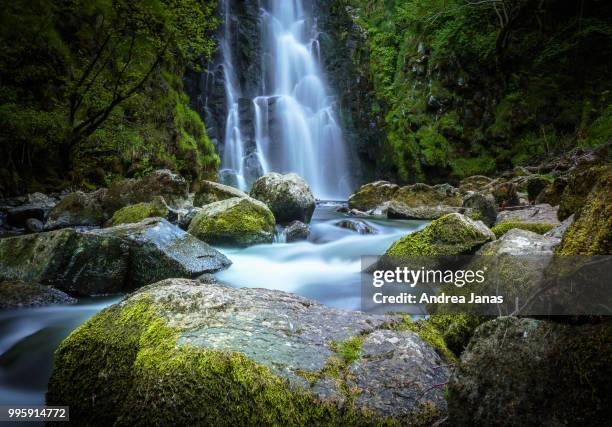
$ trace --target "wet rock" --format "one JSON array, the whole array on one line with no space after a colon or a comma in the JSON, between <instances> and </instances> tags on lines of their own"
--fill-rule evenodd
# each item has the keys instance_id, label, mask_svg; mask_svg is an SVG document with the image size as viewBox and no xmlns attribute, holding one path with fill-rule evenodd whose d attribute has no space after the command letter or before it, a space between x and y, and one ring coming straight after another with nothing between
<instances>
[{"instance_id":1,"label":"wet rock","mask_svg":"<svg viewBox=\"0 0 612 427\"><path fill-rule=\"evenodd\" d=\"M101 226L106 219L103 206L102 204L106 194L106 189L101 189L90 193L86 193L79 191L67 194L60 201L50 212L46 225L46 229L51 230L62 228L78 226Z\"/></svg>"},{"instance_id":2,"label":"wet rock","mask_svg":"<svg viewBox=\"0 0 612 427\"><path fill-rule=\"evenodd\" d=\"M496 425L501 426L564 425L606 425L609 421L607 401L609 397L609 380L611 373L612 348L609 344L612 339L612 323L608 322L597 325L571 326L524 318L503 317L483 324L476 331L451 378L448 389L449 418L454 425Z\"/></svg>"},{"instance_id":3,"label":"wet rock","mask_svg":"<svg viewBox=\"0 0 612 427\"><path fill-rule=\"evenodd\" d=\"M207 204L236 197L249 197L247 194L233 187L226 185L210 181L202 181L199 186L199 190L195 195L194 202L194 206L199 207L203 206Z\"/></svg>"},{"instance_id":4,"label":"wet rock","mask_svg":"<svg viewBox=\"0 0 612 427\"><path fill-rule=\"evenodd\" d=\"M205 205L193 218L188 229L189 233L206 242L213 244L244 247L256 244L267 243L272 243L274 236L275 217L263 202L250 198L233 198Z\"/></svg>"},{"instance_id":5,"label":"wet rock","mask_svg":"<svg viewBox=\"0 0 612 427\"><path fill-rule=\"evenodd\" d=\"M557 217L558 207L553 207L547 204L537 205L529 206L524 208L500 211L495 222L498 224L505 221L512 221L526 223L531 223L550 224L555 226L561 224Z\"/></svg>"},{"instance_id":6,"label":"wet rock","mask_svg":"<svg viewBox=\"0 0 612 427\"><path fill-rule=\"evenodd\" d=\"M390 200L399 188L399 186L386 181L377 181L363 185L357 192L350 196L348 203L348 207L351 209L356 209L362 211L367 211L376 207Z\"/></svg>"},{"instance_id":7,"label":"wet rock","mask_svg":"<svg viewBox=\"0 0 612 427\"><path fill-rule=\"evenodd\" d=\"M61 291L48 286L43 286L38 284L34 284L14 281L8 282L0 282L0 310L42 306L58 304L72 304L78 301Z\"/></svg>"},{"instance_id":8,"label":"wet rock","mask_svg":"<svg viewBox=\"0 0 612 427\"><path fill-rule=\"evenodd\" d=\"M307 240L309 236L310 232L310 227L306 224L299 221L293 221L284 229L285 237L287 243L303 240Z\"/></svg>"},{"instance_id":9,"label":"wet rock","mask_svg":"<svg viewBox=\"0 0 612 427\"><path fill-rule=\"evenodd\" d=\"M190 224L193 219L203 208L194 207L193 208L189 208L179 213L177 221L177 225L184 230L188 230Z\"/></svg>"},{"instance_id":10,"label":"wet rock","mask_svg":"<svg viewBox=\"0 0 612 427\"><path fill-rule=\"evenodd\" d=\"M32 218L44 222L49 212L57 202L56 200L41 193L28 194L23 201L25 203L12 207L8 207L6 210L6 221L10 226L22 228L26 226L26 221Z\"/></svg>"},{"instance_id":11,"label":"wet rock","mask_svg":"<svg viewBox=\"0 0 612 427\"><path fill-rule=\"evenodd\" d=\"M26 220L25 227L26 230L33 233L37 233L43 231L44 227L44 226L43 222L37 219L32 218L28 218L30 219Z\"/></svg>"},{"instance_id":12,"label":"wet rock","mask_svg":"<svg viewBox=\"0 0 612 427\"><path fill-rule=\"evenodd\" d=\"M250 196L266 204L273 213L278 223L286 223L296 220L309 223L315 208L315 199L309 186L302 178L293 173L283 175L276 173L270 173L256 180L250 192Z\"/></svg>"},{"instance_id":13,"label":"wet rock","mask_svg":"<svg viewBox=\"0 0 612 427\"><path fill-rule=\"evenodd\" d=\"M380 330L393 322L392 318L330 308L295 295L273 290L226 287L181 279L171 279L140 290L122 302L100 313L62 343L58 350L48 393L48 404L60 402L71 406L71 419L78 423L102 422L113 425L118 419L131 424L151 424L171 416L174 424L190 423L240 425L272 422L289 425L350 425L377 424L390 418L400 423L409 423L433 412L441 419L445 414L444 392L439 385L449 377L449 368L436 352L411 331ZM85 402L80 398L97 390L101 373L104 377L104 392ZM137 407L150 408L145 411L133 410Z\"/></svg>"},{"instance_id":14,"label":"wet rock","mask_svg":"<svg viewBox=\"0 0 612 427\"><path fill-rule=\"evenodd\" d=\"M147 218L156 217L165 218L169 215L169 210L164 199L160 196L155 196L151 202L144 202L122 208L114 213L110 221L110 226L114 226L124 224L137 223Z\"/></svg>"},{"instance_id":15,"label":"wet rock","mask_svg":"<svg viewBox=\"0 0 612 427\"><path fill-rule=\"evenodd\" d=\"M497 216L497 209L495 201L492 195L473 192L468 192L463 201L463 206L469 212L469 216L474 219L481 220L488 226L490 227L495 223Z\"/></svg>"},{"instance_id":16,"label":"wet rock","mask_svg":"<svg viewBox=\"0 0 612 427\"><path fill-rule=\"evenodd\" d=\"M570 225L574 222L574 215L572 215L567 218L559 225L550 230L543 235L546 237L550 237L558 239L562 239Z\"/></svg>"},{"instance_id":17,"label":"wet rock","mask_svg":"<svg viewBox=\"0 0 612 427\"><path fill-rule=\"evenodd\" d=\"M360 234L377 234L376 230L365 222L360 220L352 220L346 219L348 220L342 220L335 223L334 225L338 227L350 230L356 232Z\"/></svg>"}]
</instances>

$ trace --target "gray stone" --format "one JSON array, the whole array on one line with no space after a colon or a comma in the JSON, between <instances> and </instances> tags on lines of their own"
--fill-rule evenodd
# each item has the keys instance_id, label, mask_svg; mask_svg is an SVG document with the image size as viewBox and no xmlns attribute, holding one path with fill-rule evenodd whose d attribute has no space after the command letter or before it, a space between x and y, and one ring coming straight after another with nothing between
<instances>
[{"instance_id":1,"label":"gray stone","mask_svg":"<svg viewBox=\"0 0 612 427\"><path fill-rule=\"evenodd\" d=\"M503 221L514 221L526 223L542 223L546 224L559 225L560 221L557 217L558 207L553 207L548 204L541 204L539 205L534 205L523 208L510 210L503 210L498 213L496 223L498 224Z\"/></svg>"},{"instance_id":2,"label":"gray stone","mask_svg":"<svg viewBox=\"0 0 612 427\"><path fill-rule=\"evenodd\" d=\"M497 214L498 214L495 201L492 195L473 192L468 192L463 201L463 207L469 209L471 212L471 216L482 220L487 226L491 227L496 222Z\"/></svg>"},{"instance_id":3,"label":"gray stone","mask_svg":"<svg viewBox=\"0 0 612 427\"><path fill-rule=\"evenodd\" d=\"M549 237L557 239L562 239L569 226L573 223L574 219L574 213L567 218L559 225L544 234L545 237Z\"/></svg>"},{"instance_id":4,"label":"gray stone","mask_svg":"<svg viewBox=\"0 0 612 427\"><path fill-rule=\"evenodd\" d=\"M335 223L334 225L338 227L350 230L356 232L360 234L377 234L376 230L365 222L361 220L355 220L345 219L347 220L342 220Z\"/></svg>"},{"instance_id":5,"label":"gray stone","mask_svg":"<svg viewBox=\"0 0 612 427\"><path fill-rule=\"evenodd\" d=\"M47 286L13 281L14 282L0 282L0 310L42 306L58 304L72 304L78 301L58 289Z\"/></svg>"},{"instance_id":6,"label":"gray stone","mask_svg":"<svg viewBox=\"0 0 612 427\"><path fill-rule=\"evenodd\" d=\"M269 173L256 180L250 192L250 196L265 203L273 213L278 223L287 223L297 219L302 222L309 223L314 211L316 203L313 193L307 183L300 177L297 174L291 173L284 175L276 173Z\"/></svg>"},{"instance_id":7,"label":"gray stone","mask_svg":"<svg viewBox=\"0 0 612 427\"><path fill-rule=\"evenodd\" d=\"M198 207L215 202L236 197L249 197L247 194L233 187L226 185L210 181L201 181L199 184L199 188L194 197L194 206Z\"/></svg>"},{"instance_id":8,"label":"gray stone","mask_svg":"<svg viewBox=\"0 0 612 427\"><path fill-rule=\"evenodd\" d=\"M285 237L287 243L308 239L310 233L310 229L308 225L302 222L298 221L293 221L284 229Z\"/></svg>"},{"instance_id":9,"label":"gray stone","mask_svg":"<svg viewBox=\"0 0 612 427\"><path fill-rule=\"evenodd\" d=\"M33 233L37 233L43 231L44 227L42 221L32 218L27 219L25 225L26 230Z\"/></svg>"},{"instance_id":10,"label":"gray stone","mask_svg":"<svg viewBox=\"0 0 612 427\"><path fill-rule=\"evenodd\" d=\"M457 207L444 205L420 206L411 207L407 206L401 202L393 200L389 202L387 209L387 218L392 219L405 219L430 220L437 219L445 215L453 213L463 213L467 210L461 207Z\"/></svg>"},{"instance_id":11,"label":"gray stone","mask_svg":"<svg viewBox=\"0 0 612 427\"><path fill-rule=\"evenodd\" d=\"M106 219L102 205L102 201L106 194L107 189L101 189L94 192L86 193L79 191L67 194L60 201L50 212L46 225L46 229L51 230L62 228L78 226L101 226Z\"/></svg>"}]
</instances>

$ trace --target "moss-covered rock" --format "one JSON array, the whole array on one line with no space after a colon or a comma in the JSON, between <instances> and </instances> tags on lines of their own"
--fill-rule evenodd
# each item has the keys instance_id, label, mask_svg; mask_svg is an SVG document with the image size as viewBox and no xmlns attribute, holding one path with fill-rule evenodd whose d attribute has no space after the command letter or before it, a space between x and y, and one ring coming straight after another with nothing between
<instances>
[{"instance_id":1,"label":"moss-covered rock","mask_svg":"<svg viewBox=\"0 0 612 427\"><path fill-rule=\"evenodd\" d=\"M332 425L414 425L427 413L436 412L438 419L445 417L445 404L441 384L447 380L450 370L432 348L412 332L383 329L394 320L387 317L332 309L292 294L262 289L235 289L181 279L172 279L140 290L122 302L103 311L74 331L58 348L47 397L48 404L62 403L71 406L71 421L85 425Z\"/></svg>"},{"instance_id":2,"label":"moss-covered rock","mask_svg":"<svg viewBox=\"0 0 612 427\"><path fill-rule=\"evenodd\" d=\"M0 310L7 309L11 309L29 307L35 307L58 304L72 304L78 301L59 290L48 286L44 286L37 284L27 283L16 281L10 281L8 282L0 282Z\"/></svg>"},{"instance_id":3,"label":"moss-covered rock","mask_svg":"<svg viewBox=\"0 0 612 427\"><path fill-rule=\"evenodd\" d=\"M500 182L493 185L492 194L493 195L497 204L502 208L506 207L519 205L518 187L516 183L512 182Z\"/></svg>"},{"instance_id":4,"label":"moss-covered rock","mask_svg":"<svg viewBox=\"0 0 612 427\"><path fill-rule=\"evenodd\" d=\"M163 197L157 196L150 202L144 202L122 208L114 213L110 221L110 226L113 226L123 224L137 223L147 218L156 217L166 218L169 212Z\"/></svg>"},{"instance_id":5,"label":"moss-covered rock","mask_svg":"<svg viewBox=\"0 0 612 427\"><path fill-rule=\"evenodd\" d=\"M566 177L556 177L554 181L541 190L541 192L536 196L535 200L535 204L548 204L552 206L559 206L563 192L568 182Z\"/></svg>"},{"instance_id":6,"label":"moss-covered rock","mask_svg":"<svg viewBox=\"0 0 612 427\"><path fill-rule=\"evenodd\" d=\"M269 173L259 178L254 182L250 192L250 196L266 204L273 214L278 223L288 223L294 220L298 220L305 223L309 223L314 212L316 201L310 188L306 182L297 174L291 173L283 175L276 173Z\"/></svg>"},{"instance_id":7,"label":"moss-covered rock","mask_svg":"<svg viewBox=\"0 0 612 427\"><path fill-rule=\"evenodd\" d=\"M492 195L475 192L468 192L463 199L463 206L466 210L465 214L475 220L481 220L486 225L490 227L495 223L498 213L494 197Z\"/></svg>"},{"instance_id":8,"label":"moss-covered rock","mask_svg":"<svg viewBox=\"0 0 612 427\"><path fill-rule=\"evenodd\" d=\"M423 230L409 234L397 241L385 252L385 256L396 257L427 256L450 256L474 253L482 245L490 241L495 240L495 236L482 222L473 220L460 214L455 213L444 216L432 222Z\"/></svg>"},{"instance_id":9,"label":"moss-covered rock","mask_svg":"<svg viewBox=\"0 0 612 427\"><path fill-rule=\"evenodd\" d=\"M275 219L273 214L263 202L250 198L233 198L205 205L191 221L188 232L202 240L212 244L244 246L273 242Z\"/></svg>"},{"instance_id":10,"label":"moss-covered rock","mask_svg":"<svg viewBox=\"0 0 612 427\"><path fill-rule=\"evenodd\" d=\"M205 180L198 183L198 190L195 194L194 201L194 206L199 207L212 203L223 200L236 197L248 197L247 194L233 187L215 182Z\"/></svg>"},{"instance_id":11,"label":"moss-covered rock","mask_svg":"<svg viewBox=\"0 0 612 427\"><path fill-rule=\"evenodd\" d=\"M348 204L350 209L356 209L362 211L367 211L375 208L390 200L399 188L399 186L386 181L378 181L366 184L360 187L358 191L349 197Z\"/></svg>"},{"instance_id":12,"label":"moss-covered rock","mask_svg":"<svg viewBox=\"0 0 612 427\"><path fill-rule=\"evenodd\" d=\"M610 394L609 379L612 373L612 323L608 321L598 325L570 326L537 320L506 317L485 323L478 328L461 358L461 362L451 378L448 388L449 420L455 425L491 425L510 426L553 425L605 425L609 422L608 398Z\"/></svg>"},{"instance_id":13,"label":"moss-covered rock","mask_svg":"<svg viewBox=\"0 0 612 427\"><path fill-rule=\"evenodd\" d=\"M605 173L600 176L597 184L591 191L583 205L577 212L574 220L565 233L562 241L557 250L558 254L565 255L612 255L612 167Z\"/></svg>"},{"instance_id":14,"label":"moss-covered rock","mask_svg":"<svg viewBox=\"0 0 612 427\"><path fill-rule=\"evenodd\" d=\"M509 220L505 220L495 225L491 230L496 236L498 239L502 236L507 232L512 229L519 229L531 231L538 234L544 234L553 229L556 226L552 224L540 223L527 223Z\"/></svg>"},{"instance_id":15,"label":"moss-covered rock","mask_svg":"<svg viewBox=\"0 0 612 427\"><path fill-rule=\"evenodd\" d=\"M461 208L463 201L457 189L447 184L440 184L435 186L431 186L421 183L402 187L396 191L388 205L387 214L387 218L424 219L436 219L441 217L450 213L461 213L465 210Z\"/></svg>"},{"instance_id":16,"label":"moss-covered rock","mask_svg":"<svg viewBox=\"0 0 612 427\"><path fill-rule=\"evenodd\" d=\"M534 202L539 194L548 186L552 184L553 178L547 175L531 175L526 181L526 185L525 185L529 201Z\"/></svg>"},{"instance_id":17,"label":"moss-covered rock","mask_svg":"<svg viewBox=\"0 0 612 427\"><path fill-rule=\"evenodd\" d=\"M50 230L74 226L100 226L106 220L102 203L106 193L106 189L102 189L88 194L80 191L68 194L62 198L58 204L50 211L46 225L46 228Z\"/></svg>"},{"instance_id":18,"label":"moss-covered rock","mask_svg":"<svg viewBox=\"0 0 612 427\"><path fill-rule=\"evenodd\" d=\"M568 181L561 196L558 216L560 220L563 220L572 214L577 212L585 203L591 191L598 183L602 179L603 179L611 173L612 167L608 164L601 165L588 162L582 162L571 170Z\"/></svg>"},{"instance_id":19,"label":"moss-covered rock","mask_svg":"<svg viewBox=\"0 0 612 427\"><path fill-rule=\"evenodd\" d=\"M464 192L472 191L477 192L485 192L490 189L490 185L493 183L493 179L486 176L480 175L476 175L465 178L459 182L459 191Z\"/></svg>"}]
</instances>

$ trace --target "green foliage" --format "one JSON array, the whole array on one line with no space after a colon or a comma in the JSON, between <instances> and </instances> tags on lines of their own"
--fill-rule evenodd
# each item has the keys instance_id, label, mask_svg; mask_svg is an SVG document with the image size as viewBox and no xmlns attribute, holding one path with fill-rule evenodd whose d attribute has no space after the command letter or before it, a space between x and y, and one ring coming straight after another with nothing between
<instances>
[{"instance_id":1,"label":"green foliage","mask_svg":"<svg viewBox=\"0 0 612 427\"><path fill-rule=\"evenodd\" d=\"M555 226L551 224L541 223L527 223L515 221L507 220L509 221L503 221L493 227L491 230L496 236L498 239L510 230L515 228L534 232L538 234L543 234L551 230Z\"/></svg>"}]
</instances>

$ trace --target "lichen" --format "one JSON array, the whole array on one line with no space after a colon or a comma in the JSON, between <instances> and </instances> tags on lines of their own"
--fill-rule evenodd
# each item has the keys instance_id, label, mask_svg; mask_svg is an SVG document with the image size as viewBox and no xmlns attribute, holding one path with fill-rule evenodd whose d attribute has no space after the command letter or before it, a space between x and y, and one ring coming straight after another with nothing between
<instances>
[{"instance_id":1,"label":"lichen","mask_svg":"<svg viewBox=\"0 0 612 427\"><path fill-rule=\"evenodd\" d=\"M518 228L519 229L526 230L534 232L538 234L544 234L556 226L552 224L542 223L527 223L516 221L509 220L507 221L503 221L491 228L491 231L499 238L507 232L512 229Z\"/></svg>"}]
</instances>

